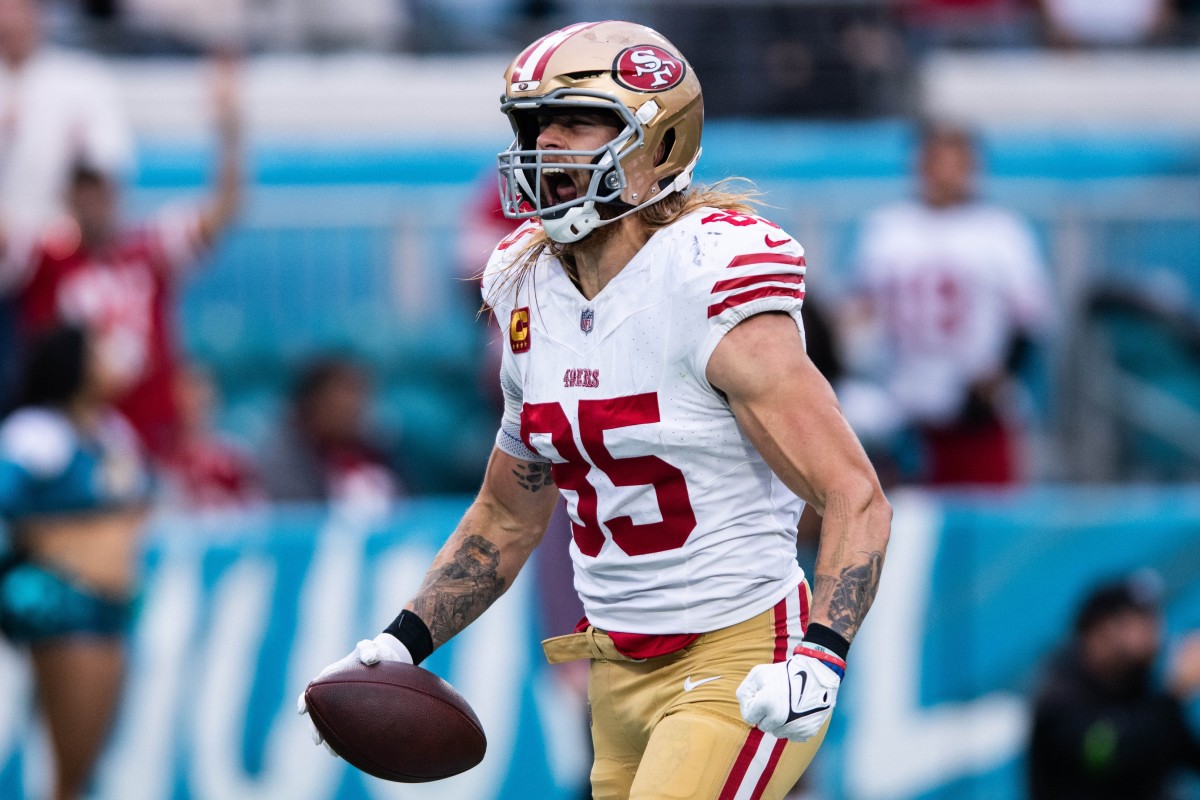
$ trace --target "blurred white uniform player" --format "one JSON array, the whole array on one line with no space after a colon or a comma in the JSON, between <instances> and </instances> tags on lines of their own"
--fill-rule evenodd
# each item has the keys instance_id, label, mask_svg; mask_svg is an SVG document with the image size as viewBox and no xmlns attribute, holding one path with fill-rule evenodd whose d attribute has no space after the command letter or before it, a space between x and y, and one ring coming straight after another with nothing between
<instances>
[{"instance_id":1,"label":"blurred white uniform player","mask_svg":"<svg viewBox=\"0 0 1200 800\"><path fill-rule=\"evenodd\" d=\"M856 285L866 300L874 330L867 339L874 347L867 366L883 383L901 417L921 432L929 462L926 478L933 483L1009 483L1018 475L1013 435L1016 423L1011 402L1012 376L1031 340L1046 326L1051 298L1043 263L1029 225L1008 211L973 200L974 151L964 133L944 127L928 131L921 154L921 198L879 210L866 220L856 259Z\"/></svg>"}]
</instances>

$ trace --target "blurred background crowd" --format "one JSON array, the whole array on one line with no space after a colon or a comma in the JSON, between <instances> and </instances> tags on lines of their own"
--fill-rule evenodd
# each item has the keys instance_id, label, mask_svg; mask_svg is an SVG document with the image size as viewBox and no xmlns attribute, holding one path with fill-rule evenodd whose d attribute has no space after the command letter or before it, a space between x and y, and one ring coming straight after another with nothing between
<instances>
[{"instance_id":1,"label":"blurred background crowd","mask_svg":"<svg viewBox=\"0 0 1200 800\"><path fill-rule=\"evenodd\" d=\"M809 353L829 379L888 487L967 488L993 498L1013 487L1171 485L1192 503L1200 462L1200 1L1184 0L498 0L0 0L0 408L11 415L45 401L43 343L65 327L81 329L107 376L55 397L68 413L86 396L126 417L155 476L154 506L176 514L261 513L277 504L319 503L381 519L428 495L460 496L477 488L499 417L495 324L480 312L476 279L492 246L513 227L500 215L493 164L510 135L497 107L504 64L538 35L580 19L627 18L658 28L686 54L704 86L707 126L701 181L745 175L766 192L764 213L806 246ZM542 558L545 627L553 632L573 622L564 545ZM1199 557L1167 572L1154 608L1194 595ZM1190 697L1200 686L1195 645L1175 669ZM1104 564L1128 571L1150 558L1136 552ZM1177 632L1200 624L1192 613L1170 621ZM1078 600L1087 581L1063 588Z\"/></svg>"},{"instance_id":2,"label":"blurred background crowd","mask_svg":"<svg viewBox=\"0 0 1200 800\"><path fill-rule=\"evenodd\" d=\"M196 442L218 432L270 460L305 430L327 451L357 428L354 455L327 456L341 469L361 458L387 467L389 492L470 491L478 475L495 398L486 369L486 333L470 321L476 299L468 282L507 227L491 200L485 142L505 143L491 87L477 85L538 32L599 13L630 16L669 32L703 78L709 120L740 120L718 129L709 181L743 172L767 189L770 215L808 244L815 355L842 390L848 414L891 482L991 483L1195 477L1200 450L1176 431L1196 424L1196 156L1185 144L1200 122L1192 79L1200 34L1200 4L1186 0L857 0L853 2L631 3L375 0L352 5L309 0L45 2L36 21L15 1L5 3L3 199L7 232L4 397L14 403L19 341L55 315L38 310L34 242L82 210L70 194L87 173L111 189L115 227L141 224L212 178L220 218L151 303L153 325L123 332L144 391L124 407L142 433L159 426L151 451L183 469L186 487L204 470L248 495L290 500L324 496L311 475L285 489L256 461ZM801 119L863 121L858 127L784 129L781 122ZM987 199L991 218L935 212L979 207ZM466 142L467 160L430 140ZM263 451L275 422L294 428ZM311 386L318 373L337 385L328 394ZM345 373L305 361L345 360ZM163 235L186 236L178 214ZM956 235L975 242L952 255ZM213 122L220 154L204 137ZM1134 358L1153 342L1155 360ZM901 281L892 259L914 272ZM197 484L189 494L220 495ZM378 430L363 433L369 411ZM987 279L995 268L1012 280Z\"/></svg>"}]
</instances>

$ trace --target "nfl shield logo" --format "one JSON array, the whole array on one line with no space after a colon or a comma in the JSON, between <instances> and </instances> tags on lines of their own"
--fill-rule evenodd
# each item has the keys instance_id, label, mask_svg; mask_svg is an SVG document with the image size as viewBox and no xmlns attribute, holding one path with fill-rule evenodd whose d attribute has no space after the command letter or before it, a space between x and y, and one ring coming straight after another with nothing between
<instances>
[{"instance_id":1,"label":"nfl shield logo","mask_svg":"<svg viewBox=\"0 0 1200 800\"><path fill-rule=\"evenodd\" d=\"M580 330L586 335L592 331L594 323L594 310L591 308L586 308L582 310L580 320Z\"/></svg>"}]
</instances>

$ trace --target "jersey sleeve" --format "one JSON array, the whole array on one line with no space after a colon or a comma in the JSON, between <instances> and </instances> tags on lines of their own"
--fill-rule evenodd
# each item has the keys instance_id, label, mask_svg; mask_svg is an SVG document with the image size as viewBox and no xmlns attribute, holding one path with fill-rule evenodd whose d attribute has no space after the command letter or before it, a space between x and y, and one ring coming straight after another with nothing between
<instances>
[{"instance_id":1,"label":"jersey sleeve","mask_svg":"<svg viewBox=\"0 0 1200 800\"><path fill-rule=\"evenodd\" d=\"M542 462L549 461L526 446L521 436L521 413L523 405L521 374L512 346L513 312L517 305L517 295L521 288L514 278L517 257L521 251L520 244L538 229L536 223L526 223L500 242L491 255L481 283L481 291L484 303L492 310L500 339L499 343L502 350L499 378L504 399L504 409L495 444L498 449L519 460Z\"/></svg>"},{"instance_id":2,"label":"jersey sleeve","mask_svg":"<svg viewBox=\"0 0 1200 800\"><path fill-rule=\"evenodd\" d=\"M696 354L695 367L698 375L704 375L710 357L725 334L743 320L763 312L781 312L793 317L803 340L804 332L801 309L805 293L805 258L803 249L796 240L772 223L757 217L735 215L734 219L750 219L756 222L751 225L730 225L728 230L707 231L702 222L699 236L700 276L689 282L688 300L703 317L706 334Z\"/></svg>"},{"instance_id":3,"label":"jersey sleeve","mask_svg":"<svg viewBox=\"0 0 1200 800\"><path fill-rule=\"evenodd\" d=\"M1048 327L1052 316L1052 305L1051 288L1047 270L1034 234L1027 223L1014 216L1007 215L1003 225L1008 231L1000 239L999 248L1006 267L1001 274L1007 278L1007 301L1012 318L1017 327L1026 331L1039 332Z\"/></svg>"},{"instance_id":4,"label":"jersey sleeve","mask_svg":"<svg viewBox=\"0 0 1200 800\"><path fill-rule=\"evenodd\" d=\"M521 414L523 403L523 395L518 377L513 375L512 353L506 349L501 362L500 379L504 400L504 409L499 430L496 437L496 448L519 460L535 462L548 462L548 459L531 450L525 443L521 436Z\"/></svg>"}]
</instances>

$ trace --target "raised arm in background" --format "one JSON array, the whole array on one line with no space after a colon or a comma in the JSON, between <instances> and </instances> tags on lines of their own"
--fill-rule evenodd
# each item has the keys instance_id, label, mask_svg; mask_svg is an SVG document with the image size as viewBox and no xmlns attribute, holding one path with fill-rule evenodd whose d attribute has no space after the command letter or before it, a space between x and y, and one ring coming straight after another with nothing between
<instances>
[{"instance_id":1,"label":"raised arm in background","mask_svg":"<svg viewBox=\"0 0 1200 800\"><path fill-rule=\"evenodd\" d=\"M229 224L240 207L243 193L243 119L240 106L240 67L236 57L224 53L213 60L212 99L218 143L218 161L215 188L211 197L202 209L199 222L202 241L209 246Z\"/></svg>"}]
</instances>

